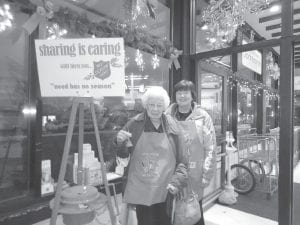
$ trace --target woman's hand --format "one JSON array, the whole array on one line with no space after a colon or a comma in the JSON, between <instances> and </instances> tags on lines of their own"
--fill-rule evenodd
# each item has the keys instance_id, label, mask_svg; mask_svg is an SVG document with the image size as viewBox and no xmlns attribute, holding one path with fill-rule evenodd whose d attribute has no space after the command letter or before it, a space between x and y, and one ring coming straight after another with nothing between
<instances>
[{"instance_id":1,"label":"woman's hand","mask_svg":"<svg viewBox=\"0 0 300 225\"><path fill-rule=\"evenodd\" d=\"M171 184L168 184L167 188L169 192L173 195L179 200L183 199L184 196L182 191L179 191L179 189Z\"/></svg>"},{"instance_id":2,"label":"woman's hand","mask_svg":"<svg viewBox=\"0 0 300 225\"><path fill-rule=\"evenodd\" d=\"M178 188L172 185L173 184L168 184L167 189L171 194L175 195L179 192Z\"/></svg>"},{"instance_id":3,"label":"woman's hand","mask_svg":"<svg viewBox=\"0 0 300 225\"><path fill-rule=\"evenodd\" d=\"M120 130L117 135L117 143L120 144L127 140L129 140L129 139L132 135L131 133L123 130Z\"/></svg>"}]
</instances>

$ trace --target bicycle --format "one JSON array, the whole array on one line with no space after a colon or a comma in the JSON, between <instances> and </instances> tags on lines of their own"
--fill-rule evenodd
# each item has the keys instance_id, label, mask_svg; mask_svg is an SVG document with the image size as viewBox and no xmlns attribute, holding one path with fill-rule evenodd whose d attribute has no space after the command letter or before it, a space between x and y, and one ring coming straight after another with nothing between
<instances>
[{"instance_id":1,"label":"bicycle","mask_svg":"<svg viewBox=\"0 0 300 225\"><path fill-rule=\"evenodd\" d=\"M276 178L278 173L276 163L277 163L276 156L276 151L263 151L261 150L253 152L248 151L253 147L249 147L251 148L247 148L247 155L238 163L231 165L231 182L234 187L235 191L240 194L247 194L253 191L258 184L261 188L261 192L262 191L267 193L267 198L270 198L272 194L276 189ZM269 144L272 140L275 144L274 138L270 136L262 136L264 137L256 136L247 137L247 140L254 140L256 143L267 140ZM256 140L252 139L255 138Z\"/></svg>"}]
</instances>

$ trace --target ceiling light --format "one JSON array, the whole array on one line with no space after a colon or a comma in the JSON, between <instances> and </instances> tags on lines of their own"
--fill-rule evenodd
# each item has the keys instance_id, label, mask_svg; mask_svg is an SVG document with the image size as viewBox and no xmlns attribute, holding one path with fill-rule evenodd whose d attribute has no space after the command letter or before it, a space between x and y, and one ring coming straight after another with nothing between
<instances>
[{"instance_id":1,"label":"ceiling light","mask_svg":"<svg viewBox=\"0 0 300 225\"><path fill-rule=\"evenodd\" d=\"M274 5L270 8L270 12L278 12L280 10L280 6L278 5Z\"/></svg>"}]
</instances>

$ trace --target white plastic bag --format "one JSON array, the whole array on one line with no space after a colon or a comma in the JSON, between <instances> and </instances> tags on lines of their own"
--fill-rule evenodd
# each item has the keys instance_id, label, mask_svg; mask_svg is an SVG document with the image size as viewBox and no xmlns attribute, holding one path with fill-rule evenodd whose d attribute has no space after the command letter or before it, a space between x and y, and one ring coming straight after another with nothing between
<instances>
[{"instance_id":1,"label":"white plastic bag","mask_svg":"<svg viewBox=\"0 0 300 225\"><path fill-rule=\"evenodd\" d=\"M122 177L124 173L124 169L128 164L129 160L129 156L128 158L124 158L116 157L116 161L117 165L115 169L115 173L121 175Z\"/></svg>"}]
</instances>

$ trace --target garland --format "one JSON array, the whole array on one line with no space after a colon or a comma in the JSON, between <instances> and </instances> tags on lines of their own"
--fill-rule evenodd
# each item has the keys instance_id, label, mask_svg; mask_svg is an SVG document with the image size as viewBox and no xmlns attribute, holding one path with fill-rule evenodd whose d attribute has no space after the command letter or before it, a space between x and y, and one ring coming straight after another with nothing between
<instances>
[{"instance_id":1,"label":"garland","mask_svg":"<svg viewBox=\"0 0 300 225\"><path fill-rule=\"evenodd\" d=\"M279 96L278 91L273 89L266 85L258 81L245 79L245 78L240 77L238 71L230 76L229 75L227 82L231 87L235 86L239 86L243 88L248 88L255 92L254 93L254 94L259 96L260 94L260 90L261 90L265 93L267 98L271 99L275 99L279 98Z\"/></svg>"},{"instance_id":2,"label":"garland","mask_svg":"<svg viewBox=\"0 0 300 225\"><path fill-rule=\"evenodd\" d=\"M119 22L118 20L111 20L109 21L105 20L98 23L92 22L87 18L86 14L81 14L77 12L73 11L68 8L61 8L55 12L53 17L50 21L58 24L60 27L65 29L72 33L79 34L83 36L87 34L93 35L100 38L115 37L123 37L124 39L125 45L153 54L156 54L161 57L168 58L175 54L177 49L173 47L170 41L153 36L141 29L133 27L128 24Z\"/></svg>"},{"instance_id":3,"label":"garland","mask_svg":"<svg viewBox=\"0 0 300 225\"><path fill-rule=\"evenodd\" d=\"M254 94L259 96L260 94L260 90L261 90L266 94L266 98L273 99L279 99L279 95L278 90L277 90L266 85L258 81L254 80L252 80L241 77L240 72L233 72L231 68L229 67L224 67L224 65L220 65L218 62L208 59L207 60L203 60L203 62L205 62L211 65L213 65L221 68L227 72L228 72L229 76L227 78L226 82L228 86L232 88L233 87L239 86L243 88L248 88L255 92L254 93Z\"/></svg>"}]
</instances>

